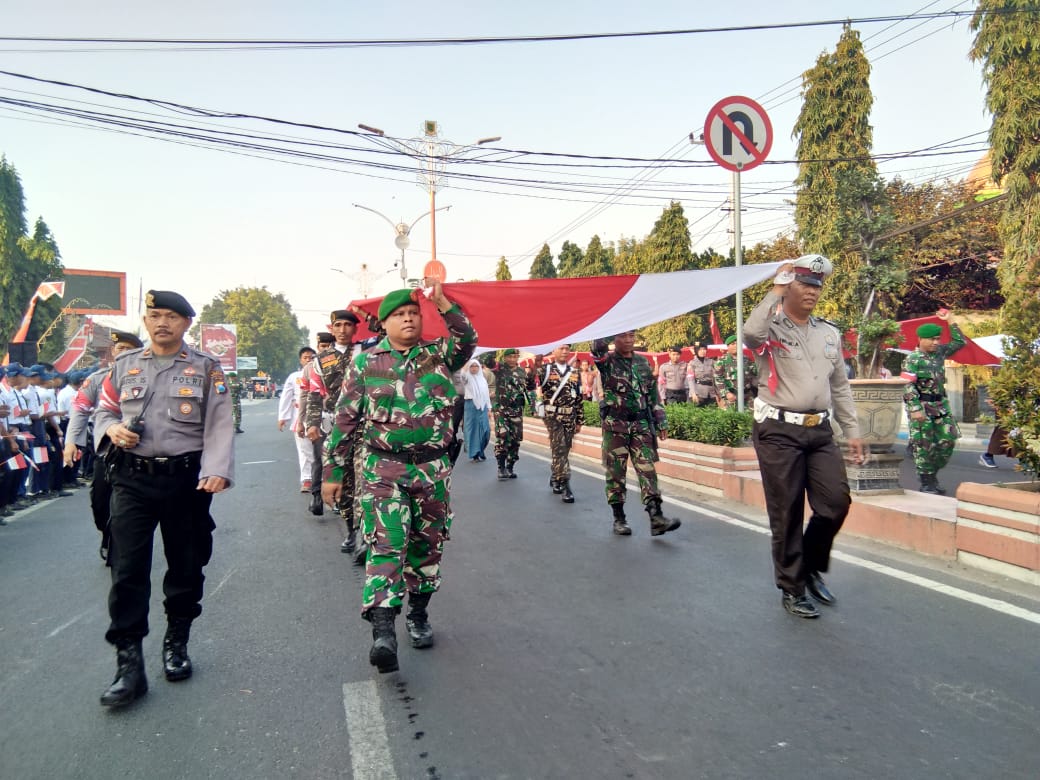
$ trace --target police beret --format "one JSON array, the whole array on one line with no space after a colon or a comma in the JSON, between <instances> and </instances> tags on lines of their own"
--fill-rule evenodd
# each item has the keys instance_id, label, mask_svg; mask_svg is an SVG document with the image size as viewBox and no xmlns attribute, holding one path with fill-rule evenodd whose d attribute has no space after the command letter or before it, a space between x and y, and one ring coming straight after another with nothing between
<instances>
[{"instance_id":1,"label":"police beret","mask_svg":"<svg viewBox=\"0 0 1040 780\"><path fill-rule=\"evenodd\" d=\"M331 333L327 332L317 332L316 339L317 343L331 343L335 342L335 337Z\"/></svg>"},{"instance_id":2,"label":"police beret","mask_svg":"<svg viewBox=\"0 0 1040 780\"><path fill-rule=\"evenodd\" d=\"M359 321L358 317L352 312L348 310L333 310L330 315L330 323L345 320L356 325Z\"/></svg>"},{"instance_id":3,"label":"police beret","mask_svg":"<svg viewBox=\"0 0 1040 780\"><path fill-rule=\"evenodd\" d=\"M125 331L111 330L110 337L113 344L120 343L127 343L132 345L136 348L140 348L143 347L143 342L139 337L134 334ZM165 307L157 307L161 308ZM183 315L187 316L191 315Z\"/></svg>"},{"instance_id":4,"label":"police beret","mask_svg":"<svg viewBox=\"0 0 1040 780\"><path fill-rule=\"evenodd\" d=\"M935 338L941 336L942 332L942 328L938 325L933 323L927 323L917 327L916 332L917 336L921 338Z\"/></svg>"},{"instance_id":5,"label":"police beret","mask_svg":"<svg viewBox=\"0 0 1040 780\"><path fill-rule=\"evenodd\" d=\"M511 355L517 355L519 354L518 350L513 348L508 348L510 349L505 349L502 353L502 358L507 357Z\"/></svg>"},{"instance_id":6,"label":"police beret","mask_svg":"<svg viewBox=\"0 0 1040 780\"><path fill-rule=\"evenodd\" d=\"M188 318L194 317L196 313L187 300L181 294L171 291L165 291L149 290L146 295L145 300L145 304L147 308L167 309L173 311L182 316Z\"/></svg>"},{"instance_id":7,"label":"police beret","mask_svg":"<svg viewBox=\"0 0 1040 780\"><path fill-rule=\"evenodd\" d=\"M402 306L415 303L412 289L400 289L387 294L381 303L378 310L378 318L383 321L394 311Z\"/></svg>"},{"instance_id":8,"label":"police beret","mask_svg":"<svg viewBox=\"0 0 1040 780\"><path fill-rule=\"evenodd\" d=\"M736 335L729 335L725 340L725 344L728 345L735 343L736 343L737 339Z\"/></svg>"}]
</instances>

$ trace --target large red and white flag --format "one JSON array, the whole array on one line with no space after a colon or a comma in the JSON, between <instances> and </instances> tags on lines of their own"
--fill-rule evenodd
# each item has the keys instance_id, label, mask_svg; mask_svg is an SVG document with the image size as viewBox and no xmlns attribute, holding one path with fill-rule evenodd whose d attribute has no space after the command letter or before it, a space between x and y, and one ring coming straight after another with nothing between
<instances>
[{"instance_id":1,"label":"large red and white flag","mask_svg":"<svg viewBox=\"0 0 1040 780\"><path fill-rule=\"evenodd\" d=\"M478 331L480 349L489 350L513 347L540 354L547 352L561 344L605 338L699 309L774 276L782 261L746 266L654 274L558 279L443 284L444 293L462 308ZM424 338L447 335L443 321L428 299L419 295L423 318ZM354 302L364 310L375 315L382 298Z\"/></svg>"}]
</instances>

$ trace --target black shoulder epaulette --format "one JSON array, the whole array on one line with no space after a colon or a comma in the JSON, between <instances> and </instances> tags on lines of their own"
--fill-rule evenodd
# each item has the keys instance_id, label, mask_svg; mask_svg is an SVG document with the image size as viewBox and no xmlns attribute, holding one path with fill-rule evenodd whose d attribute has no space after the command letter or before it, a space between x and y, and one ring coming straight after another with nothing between
<instances>
[{"instance_id":1,"label":"black shoulder epaulette","mask_svg":"<svg viewBox=\"0 0 1040 780\"><path fill-rule=\"evenodd\" d=\"M825 318L819 317L814 316L814 319L819 322L824 323L833 327L842 335L844 334L844 330L841 325L835 322L829 320Z\"/></svg>"}]
</instances>

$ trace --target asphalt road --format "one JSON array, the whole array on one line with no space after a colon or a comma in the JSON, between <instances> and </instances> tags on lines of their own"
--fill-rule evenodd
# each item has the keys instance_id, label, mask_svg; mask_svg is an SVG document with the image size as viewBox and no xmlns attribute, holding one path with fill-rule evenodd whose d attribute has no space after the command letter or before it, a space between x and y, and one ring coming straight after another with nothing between
<instances>
[{"instance_id":1,"label":"asphalt road","mask_svg":"<svg viewBox=\"0 0 1040 780\"><path fill-rule=\"evenodd\" d=\"M986 445L971 440L959 442L948 465L938 473L939 481L949 496L954 496L958 485L962 482L974 482L988 484L1003 482L1023 481L1029 479L1023 473L1015 470L1017 460L1003 456L995 456L996 469L990 469L980 464L979 457L986 449ZM911 457L905 457L901 465L900 486L907 490L919 490L920 484ZM896 452L904 452L906 447L904 441L896 444Z\"/></svg>"},{"instance_id":2,"label":"asphalt road","mask_svg":"<svg viewBox=\"0 0 1040 780\"><path fill-rule=\"evenodd\" d=\"M841 602L814 622L787 616L772 582L763 524L670 492L668 508L683 518L681 530L651 540L646 519L632 508L633 537L614 537L595 466L585 463L573 480L578 503L564 506L548 489L543 452L533 447L518 464L519 480L497 482L493 463L460 463L454 481L455 522L445 556L443 589L430 604L438 644L428 651L401 647L401 672L379 676L367 662L370 633L358 614L361 574L337 549L343 533L334 517L312 518L298 490L294 448L274 427L274 400L246 404L236 487L214 501L216 533L202 616L192 628L193 679L172 685L161 678L161 542L157 543L152 612L154 633L144 640L150 693L125 711L107 712L96 701L114 671L114 652L105 644L107 571L99 562L85 491L20 514L0 535L0 777L7 778L699 778L1036 778L1040 772L1040 681L1036 663L1040 624L1040 592L882 547L841 540L829 581Z\"/></svg>"}]
</instances>

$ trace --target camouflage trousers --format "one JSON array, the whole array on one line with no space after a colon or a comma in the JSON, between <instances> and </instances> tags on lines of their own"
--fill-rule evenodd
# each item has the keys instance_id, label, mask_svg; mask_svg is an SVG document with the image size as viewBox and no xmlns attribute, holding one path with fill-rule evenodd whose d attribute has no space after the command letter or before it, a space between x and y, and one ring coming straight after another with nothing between
<instances>
[{"instance_id":1,"label":"camouflage trousers","mask_svg":"<svg viewBox=\"0 0 1040 780\"><path fill-rule=\"evenodd\" d=\"M605 489L608 505L624 504L626 496L626 476L629 457L637 475L641 498L644 507L651 499L660 499L656 470L654 464L656 459L654 438L647 423L641 421L630 423L615 423L613 427L625 427L623 431L603 429L602 438L602 460L605 471Z\"/></svg>"},{"instance_id":2,"label":"camouflage trousers","mask_svg":"<svg viewBox=\"0 0 1040 780\"><path fill-rule=\"evenodd\" d=\"M241 427L242 412L241 401L240 399L233 399L232 414L234 427L237 428Z\"/></svg>"},{"instance_id":3,"label":"camouflage trousers","mask_svg":"<svg viewBox=\"0 0 1040 780\"><path fill-rule=\"evenodd\" d=\"M440 565L444 542L448 540L452 517L449 498L451 467L447 455L427 463L409 464L380 457L369 452L364 455L360 473L361 481L360 499L363 536L369 547L366 563L366 576L362 601L362 616L375 607L388 607L400 611L406 592L417 593L435 592L441 584Z\"/></svg>"},{"instance_id":4,"label":"camouflage trousers","mask_svg":"<svg viewBox=\"0 0 1040 780\"><path fill-rule=\"evenodd\" d=\"M546 415L544 419L549 437L551 460L551 478L557 482L570 480L571 472L569 462L569 454L576 428L574 418L569 416L565 418Z\"/></svg>"},{"instance_id":5,"label":"camouflage trousers","mask_svg":"<svg viewBox=\"0 0 1040 780\"><path fill-rule=\"evenodd\" d=\"M952 416L945 414L939 417L927 417L922 421L908 419L908 442L912 452L916 471L920 474L934 474L946 466L954 450L955 443L960 434L958 426Z\"/></svg>"},{"instance_id":6,"label":"camouflage trousers","mask_svg":"<svg viewBox=\"0 0 1040 780\"><path fill-rule=\"evenodd\" d=\"M356 519L359 515L359 498L356 488L360 465L359 461L362 448L358 446L356 436L351 444L347 454L348 459L353 463L353 467L344 469L341 483L342 489L340 499L338 503L338 510L340 515L346 523L348 528L357 528Z\"/></svg>"},{"instance_id":7,"label":"camouflage trousers","mask_svg":"<svg viewBox=\"0 0 1040 780\"><path fill-rule=\"evenodd\" d=\"M519 448L523 438L523 415L509 416L501 414L495 414L495 442L494 451L496 459L504 459L505 463L511 467L519 458Z\"/></svg>"}]
</instances>

